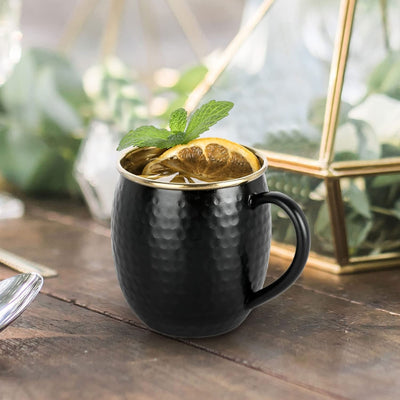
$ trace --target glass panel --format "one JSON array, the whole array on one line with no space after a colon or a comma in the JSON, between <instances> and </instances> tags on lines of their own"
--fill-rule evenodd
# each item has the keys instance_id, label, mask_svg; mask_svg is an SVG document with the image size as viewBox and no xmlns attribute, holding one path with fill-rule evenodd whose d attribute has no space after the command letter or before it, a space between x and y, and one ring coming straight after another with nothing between
<instances>
[{"instance_id":1,"label":"glass panel","mask_svg":"<svg viewBox=\"0 0 400 400\"><path fill-rule=\"evenodd\" d=\"M118 153L114 150L117 146L121 138L121 134L115 125L110 124L100 120L93 120L88 129L85 139L81 145L79 152L74 165L74 176L79 185L86 202L93 217L101 222L108 222L111 216L111 212L114 192L119 176L116 166L117 165Z\"/></svg>"},{"instance_id":2,"label":"glass panel","mask_svg":"<svg viewBox=\"0 0 400 400\"><path fill-rule=\"evenodd\" d=\"M311 250L325 256L334 256L334 251L332 234L332 230L326 198L326 188L325 183L321 179L296 173L280 171L270 167L267 176L269 189L283 192L291 197L300 204L307 217L310 226L311 236ZM295 233L289 218L279 207L271 206L272 222L272 236L275 241L286 244L295 244Z\"/></svg>"},{"instance_id":3,"label":"glass panel","mask_svg":"<svg viewBox=\"0 0 400 400\"><path fill-rule=\"evenodd\" d=\"M279 152L313 158L318 158L331 59L336 32L339 7L339 0L320 1L314 0L280 0L275 2L264 18L252 33L202 102L213 99L234 101L235 106L230 113L230 117L222 121L209 132L209 136L221 136L248 145ZM260 4L260 0L247 0L244 14L245 22Z\"/></svg>"},{"instance_id":4,"label":"glass panel","mask_svg":"<svg viewBox=\"0 0 400 400\"><path fill-rule=\"evenodd\" d=\"M349 160L369 160L390 157L400 157L400 7L400 2L396 0L358 0L355 15L351 41L342 96L341 115L335 142L335 154L334 159L338 161Z\"/></svg>"},{"instance_id":5,"label":"glass panel","mask_svg":"<svg viewBox=\"0 0 400 400\"><path fill-rule=\"evenodd\" d=\"M341 184L342 194L345 206L345 215L349 254L351 256L358 256L375 255L383 253L400 252L400 173L396 174L389 174L370 177L345 178L341 179Z\"/></svg>"}]
</instances>

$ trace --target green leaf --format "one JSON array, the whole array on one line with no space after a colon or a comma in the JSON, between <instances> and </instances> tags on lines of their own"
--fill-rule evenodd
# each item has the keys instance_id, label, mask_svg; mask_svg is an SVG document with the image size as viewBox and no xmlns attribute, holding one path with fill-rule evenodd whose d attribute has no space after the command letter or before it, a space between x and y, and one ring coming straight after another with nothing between
<instances>
[{"instance_id":1,"label":"green leaf","mask_svg":"<svg viewBox=\"0 0 400 400\"><path fill-rule=\"evenodd\" d=\"M353 152L349 151L342 151L335 153L334 160L335 162L348 161L359 160L360 158L361 157L357 154Z\"/></svg>"},{"instance_id":2,"label":"green leaf","mask_svg":"<svg viewBox=\"0 0 400 400\"><path fill-rule=\"evenodd\" d=\"M298 155L305 157L313 158L318 157L319 147L320 149L319 139L315 137L311 138L297 130L288 130L290 131L277 130L277 131L265 133L263 142L253 143L253 147L271 150L269 151L283 152L287 154Z\"/></svg>"},{"instance_id":3,"label":"green leaf","mask_svg":"<svg viewBox=\"0 0 400 400\"><path fill-rule=\"evenodd\" d=\"M381 148L381 156L382 158L393 157L400 157L400 146L395 146L389 143L382 143Z\"/></svg>"},{"instance_id":4,"label":"green leaf","mask_svg":"<svg viewBox=\"0 0 400 400\"><path fill-rule=\"evenodd\" d=\"M27 193L38 194L50 193L65 194L65 193L74 194L78 193L78 189L73 177L72 172L74 161L74 157L66 158L59 149L44 142L40 136L27 134L22 130L21 126L13 124L9 129L8 135L0 135L0 168L3 176L11 183ZM76 154L80 141L75 139L73 145ZM75 155L71 150L71 156Z\"/></svg>"},{"instance_id":5,"label":"green leaf","mask_svg":"<svg viewBox=\"0 0 400 400\"><path fill-rule=\"evenodd\" d=\"M166 129L160 129L153 126L143 126L129 132L123 137L118 146L117 150L121 150L131 146L146 147L150 147L167 148L172 147L169 138L171 136L171 132Z\"/></svg>"},{"instance_id":6,"label":"green leaf","mask_svg":"<svg viewBox=\"0 0 400 400\"><path fill-rule=\"evenodd\" d=\"M182 108L185 104L187 97L186 95L180 95L175 98L171 100L168 107L165 111L160 117L161 119L167 123L172 112L178 108Z\"/></svg>"},{"instance_id":7,"label":"green leaf","mask_svg":"<svg viewBox=\"0 0 400 400\"><path fill-rule=\"evenodd\" d=\"M37 88L36 81L37 71L37 67L31 53L28 52L22 56L20 61L15 67L13 73L0 89L0 98L2 106L8 118L15 118L28 129L36 127L40 120L40 112L39 107L36 103L35 98L36 94L41 92ZM20 118L22 114L24 117Z\"/></svg>"},{"instance_id":8,"label":"green leaf","mask_svg":"<svg viewBox=\"0 0 400 400\"><path fill-rule=\"evenodd\" d=\"M35 82L37 71L37 67L33 58L29 51L23 55L19 63L15 67L13 72L1 89L1 93L0 95L2 104L8 113L27 108L32 103L35 95Z\"/></svg>"},{"instance_id":9,"label":"green leaf","mask_svg":"<svg viewBox=\"0 0 400 400\"><path fill-rule=\"evenodd\" d=\"M179 94L187 95L189 93L203 80L205 76L208 71L207 67L203 65L196 65L196 66L185 71L182 75L178 81L178 82L170 89Z\"/></svg>"},{"instance_id":10,"label":"green leaf","mask_svg":"<svg viewBox=\"0 0 400 400\"><path fill-rule=\"evenodd\" d=\"M347 189L343 191L344 198L349 204L356 213L359 214L368 219L371 218L371 214L370 205L368 197L365 192L361 190L352 182Z\"/></svg>"},{"instance_id":11,"label":"green leaf","mask_svg":"<svg viewBox=\"0 0 400 400\"><path fill-rule=\"evenodd\" d=\"M214 124L228 115L233 106L233 102L223 101L218 101L212 100L205 104L195 111L192 116L189 122L186 132L186 143L198 137L202 133L208 130Z\"/></svg>"},{"instance_id":12,"label":"green leaf","mask_svg":"<svg viewBox=\"0 0 400 400\"><path fill-rule=\"evenodd\" d=\"M382 91L393 97L399 99L398 95L400 78L400 60L398 60L396 64L394 64L388 73L384 80L382 84Z\"/></svg>"},{"instance_id":13,"label":"green leaf","mask_svg":"<svg viewBox=\"0 0 400 400\"><path fill-rule=\"evenodd\" d=\"M317 129L322 130L324 122L325 114L326 102L326 98L325 97L321 98L317 98L311 101L309 107L307 115L308 120L310 124L316 127ZM348 118L348 114L351 109L351 105L345 101L341 101L340 108L339 112L338 125L340 125L346 122Z\"/></svg>"},{"instance_id":14,"label":"green leaf","mask_svg":"<svg viewBox=\"0 0 400 400\"><path fill-rule=\"evenodd\" d=\"M314 232L321 237L325 238L329 236L331 233L331 225L328 206L326 202L324 202L320 208L318 214L314 227Z\"/></svg>"},{"instance_id":15,"label":"green leaf","mask_svg":"<svg viewBox=\"0 0 400 400\"><path fill-rule=\"evenodd\" d=\"M185 132L174 132L173 134L168 137L168 143L166 143L166 148L169 148L184 143L186 135Z\"/></svg>"},{"instance_id":16,"label":"green leaf","mask_svg":"<svg viewBox=\"0 0 400 400\"><path fill-rule=\"evenodd\" d=\"M170 130L173 132L184 132L186 127L187 121L187 113L185 109L183 108L179 108L172 113L170 117L169 124Z\"/></svg>"},{"instance_id":17,"label":"green leaf","mask_svg":"<svg viewBox=\"0 0 400 400\"><path fill-rule=\"evenodd\" d=\"M86 119L90 117L90 105L83 89L80 77L67 58L50 50L36 49L28 49L23 52L20 62L16 66L11 76L0 89L0 115L2 127L0 149L0 169L6 179L21 190L34 193L43 193L74 194L78 193L78 187L72 174L74 162L81 141L79 133L83 131Z\"/></svg>"},{"instance_id":18,"label":"green leaf","mask_svg":"<svg viewBox=\"0 0 400 400\"><path fill-rule=\"evenodd\" d=\"M314 126L318 129L321 130L323 126L325 111L326 103L326 99L325 97L323 98L317 98L313 100L310 101L309 108L307 114L308 121Z\"/></svg>"},{"instance_id":19,"label":"green leaf","mask_svg":"<svg viewBox=\"0 0 400 400\"><path fill-rule=\"evenodd\" d=\"M121 150L130 146L145 147L169 148L180 144L184 144L196 138L203 132L207 130L218 121L228 115L229 110L233 107L233 103L224 101L218 101L212 100L195 111L185 132L183 132L186 126L187 120L187 116L186 111L182 108L177 109L172 113L169 124L172 131L157 128L153 126L143 126L129 132L124 136L118 146L117 150Z\"/></svg>"},{"instance_id":20,"label":"green leaf","mask_svg":"<svg viewBox=\"0 0 400 400\"><path fill-rule=\"evenodd\" d=\"M57 90L63 98L76 108L84 107L88 104L88 99L82 85L82 82L80 74L74 67L66 57L56 52L42 48L33 48L28 50L29 53L33 58L38 69L39 70L46 68L50 68L54 73Z\"/></svg>"},{"instance_id":21,"label":"green leaf","mask_svg":"<svg viewBox=\"0 0 400 400\"><path fill-rule=\"evenodd\" d=\"M382 62L378 64L372 72L368 80L368 88L370 92L380 92L382 83L385 77L388 73L392 65L396 61L393 59L393 55L389 55L389 56L385 58Z\"/></svg>"},{"instance_id":22,"label":"green leaf","mask_svg":"<svg viewBox=\"0 0 400 400\"><path fill-rule=\"evenodd\" d=\"M349 249L350 255L354 255L361 244L365 241L373 226L373 221L362 216L355 212L346 215L346 229Z\"/></svg>"},{"instance_id":23,"label":"green leaf","mask_svg":"<svg viewBox=\"0 0 400 400\"><path fill-rule=\"evenodd\" d=\"M397 200L395 204L395 208L392 210L395 216L400 220L400 200Z\"/></svg>"},{"instance_id":24,"label":"green leaf","mask_svg":"<svg viewBox=\"0 0 400 400\"><path fill-rule=\"evenodd\" d=\"M389 186L400 183L400 174L390 174L386 175L380 175L373 179L371 186L374 188L379 188L387 186Z\"/></svg>"},{"instance_id":25,"label":"green leaf","mask_svg":"<svg viewBox=\"0 0 400 400\"><path fill-rule=\"evenodd\" d=\"M76 109L65 99L61 95L58 91L56 85L56 80L54 70L47 68L43 68L37 75L37 83L41 89L40 93L37 94L36 104L40 104L42 112L57 125L58 125L64 130L65 134L69 134L77 129L81 128L83 124L82 120Z\"/></svg>"},{"instance_id":26,"label":"green leaf","mask_svg":"<svg viewBox=\"0 0 400 400\"><path fill-rule=\"evenodd\" d=\"M376 93L384 93L396 99L400 99L400 52L397 51L389 53L387 57L374 69L370 76L368 83L368 89L369 93L375 92Z\"/></svg>"}]
</instances>

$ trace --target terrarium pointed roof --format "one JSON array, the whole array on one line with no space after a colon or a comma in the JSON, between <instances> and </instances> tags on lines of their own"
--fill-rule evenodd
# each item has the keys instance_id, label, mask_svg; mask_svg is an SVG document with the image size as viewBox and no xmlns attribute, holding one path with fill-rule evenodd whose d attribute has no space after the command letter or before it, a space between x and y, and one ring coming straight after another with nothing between
<instances>
[{"instance_id":1,"label":"terrarium pointed roof","mask_svg":"<svg viewBox=\"0 0 400 400\"><path fill-rule=\"evenodd\" d=\"M342 103L342 94L348 57L354 17L356 10L357 0L342 0L339 7L338 22L334 40L333 53L331 57L329 80L326 90L325 112L318 145L315 157L301 154L290 154L280 151L273 151L268 147L262 151L267 155L270 165L284 170L299 172L323 178L336 178L351 176L400 172L400 157L391 157L373 160L335 160L335 142ZM264 0L255 10L253 14L241 28L238 33L222 53L218 60L208 73L204 79L189 96L185 107L190 113L223 78L225 72L251 35L260 24L269 14L272 5L278 6L279 2L272 0ZM280 39L272 37L271 41Z\"/></svg>"}]
</instances>

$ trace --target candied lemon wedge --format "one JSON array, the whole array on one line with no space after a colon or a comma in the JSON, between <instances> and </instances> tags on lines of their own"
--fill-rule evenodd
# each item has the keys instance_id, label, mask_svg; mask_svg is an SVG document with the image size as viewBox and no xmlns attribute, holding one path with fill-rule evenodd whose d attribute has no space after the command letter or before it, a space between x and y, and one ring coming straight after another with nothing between
<instances>
[{"instance_id":1,"label":"candied lemon wedge","mask_svg":"<svg viewBox=\"0 0 400 400\"><path fill-rule=\"evenodd\" d=\"M196 139L186 144L175 146L166 151L145 166L142 172L143 176L150 177L177 174L207 182L213 182L239 178L250 174L256 171L260 168L260 162L255 154L243 146L225 139L217 138L203 138Z\"/></svg>"}]
</instances>

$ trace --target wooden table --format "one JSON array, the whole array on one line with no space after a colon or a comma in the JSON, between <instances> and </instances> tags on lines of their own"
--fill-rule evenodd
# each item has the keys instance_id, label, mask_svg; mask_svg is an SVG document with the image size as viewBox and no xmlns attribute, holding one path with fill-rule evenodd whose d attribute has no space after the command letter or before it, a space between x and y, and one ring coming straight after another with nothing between
<instances>
[{"instance_id":1,"label":"wooden table","mask_svg":"<svg viewBox=\"0 0 400 400\"><path fill-rule=\"evenodd\" d=\"M181 340L168 338L151 332L134 316L123 298L118 285L112 259L109 229L91 220L84 206L71 202L27 201L27 213L23 219L0 222L0 247L24 257L56 269L60 276L46 280L41 293L26 312L0 335L0 400L51 399L202 399L264 399L400 399L400 270L384 271L339 277L307 268L295 285L281 296L255 310L243 325L235 331L220 337L198 340ZM0 279L15 275L14 271L0 265ZM269 279L275 278L282 272L272 264Z\"/></svg>"}]
</instances>

